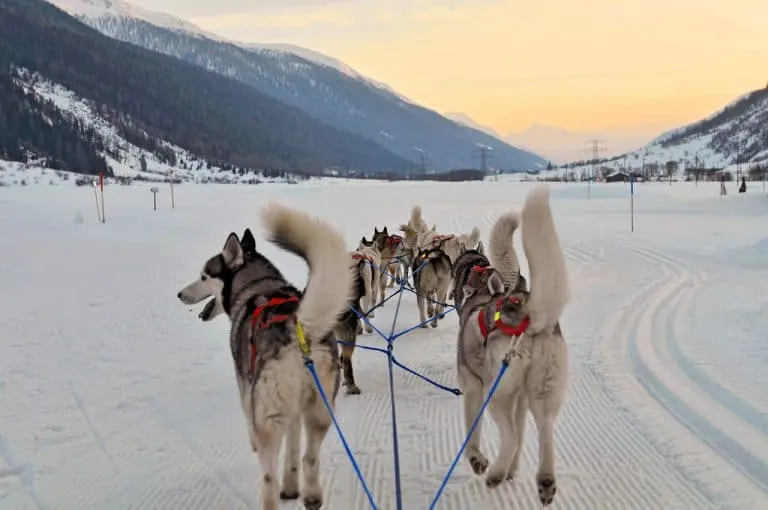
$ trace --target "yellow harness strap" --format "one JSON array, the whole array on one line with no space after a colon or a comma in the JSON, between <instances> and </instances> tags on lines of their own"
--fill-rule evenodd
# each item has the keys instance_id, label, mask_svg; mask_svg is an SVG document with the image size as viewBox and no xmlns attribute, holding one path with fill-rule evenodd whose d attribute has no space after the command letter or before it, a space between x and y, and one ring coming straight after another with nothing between
<instances>
[{"instance_id":1,"label":"yellow harness strap","mask_svg":"<svg viewBox=\"0 0 768 510\"><path fill-rule=\"evenodd\" d=\"M304 355L310 355L310 348L305 336L303 328L299 322L296 322L296 336L300 349Z\"/></svg>"}]
</instances>

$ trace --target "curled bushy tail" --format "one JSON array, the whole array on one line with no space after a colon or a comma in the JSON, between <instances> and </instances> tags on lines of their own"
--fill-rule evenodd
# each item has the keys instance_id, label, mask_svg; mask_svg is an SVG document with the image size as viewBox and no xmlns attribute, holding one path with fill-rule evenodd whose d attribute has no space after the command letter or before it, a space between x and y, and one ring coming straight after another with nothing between
<instances>
[{"instance_id":1,"label":"curled bushy tail","mask_svg":"<svg viewBox=\"0 0 768 510\"><path fill-rule=\"evenodd\" d=\"M490 248L489 259L493 267L498 271L502 278L506 289L510 290L515 288L518 282L520 275L520 264L514 248L514 240L513 236L520 224L520 220L519 215L515 212L507 212L500 216L492 228L490 236Z\"/></svg>"},{"instance_id":2,"label":"curled bushy tail","mask_svg":"<svg viewBox=\"0 0 768 510\"><path fill-rule=\"evenodd\" d=\"M527 305L531 320L530 329L534 334L555 326L559 320L570 297L569 284L565 259L559 241L549 203L549 189L545 186L538 186L531 191L526 198L522 212L522 235L523 245L530 271L530 296Z\"/></svg>"},{"instance_id":3,"label":"curled bushy tail","mask_svg":"<svg viewBox=\"0 0 768 510\"><path fill-rule=\"evenodd\" d=\"M308 283L297 313L297 320L303 325L309 340L319 340L331 331L342 313L347 309L348 304L354 293L354 267L350 267L348 250L341 234L328 223L303 212L287 208L272 202L263 210L262 219L267 235L267 239L282 248L304 259L309 267Z\"/></svg>"},{"instance_id":4,"label":"curled bushy tail","mask_svg":"<svg viewBox=\"0 0 768 510\"><path fill-rule=\"evenodd\" d=\"M420 232L428 230L426 223L423 219L421 206L416 205L412 208L409 226L417 232Z\"/></svg>"}]
</instances>

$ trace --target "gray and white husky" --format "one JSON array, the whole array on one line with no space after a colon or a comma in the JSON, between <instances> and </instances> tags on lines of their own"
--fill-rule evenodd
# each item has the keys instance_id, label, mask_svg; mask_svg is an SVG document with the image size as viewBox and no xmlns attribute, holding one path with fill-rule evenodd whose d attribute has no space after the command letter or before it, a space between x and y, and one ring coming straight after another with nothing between
<instances>
[{"instance_id":1,"label":"gray and white husky","mask_svg":"<svg viewBox=\"0 0 768 510\"><path fill-rule=\"evenodd\" d=\"M440 247L418 251L412 266L414 286L417 296L417 305L422 329L427 327L427 316L431 317L431 327L436 328L438 324L438 319L443 319L445 306L451 282L452 266L450 258Z\"/></svg>"},{"instance_id":2,"label":"gray and white husky","mask_svg":"<svg viewBox=\"0 0 768 510\"><path fill-rule=\"evenodd\" d=\"M295 499L299 497L298 474L302 417L305 426L307 442L303 459L303 486L301 491L305 508L312 510L322 507L323 495L319 479L319 451L332 421L310 373L305 366L300 342L302 329L320 382L332 408L339 388L340 371L337 345L332 331L353 296L353 276L343 238L331 225L304 213L271 203L263 212L262 217L268 240L285 250L304 258L310 269L307 287L303 293L291 285L268 259L256 251L254 239L252 249L244 249L244 244L234 232L228 236L222 250L205 262L199 278L181 290L177 296L184 304L195 304L212 297L215 303L206 305L202 319L210 320L220 313L226 313L231 322L230 341L241 404L245 416L252 449L257 452L263 473L262 510L278 509L278 499ZM277 486L278 462L283 437L287 434L287 453L285 457L281 491Z\"/></svg>"},{"instance_id":3,"label":"gray and white husky","mask_svg":"<svg viewBox=\"0 0 768 510\"><path fill-rule=\"evenodd\" d=\"M539 431L539 465L536 477L540 502L546 506L552 502L556 492L554 440L554 424L565 397L568 379L568 352L559 324L560 317L569 299L569 289L565 262L550 210L548 187L538 187L528 194L522 211L523 245L530 269L530 292L526 292L524 285L513 277L519 269L511 234L504 238L500 233L516 226L515 215L505 216L506 227L499 226L490 243L491 254L507 254L509 259L496 261L498 266L479 270L484 277L464 283L457 348L458 383L463 392L464 410L467 432L480 410L484 398L506 358L510 364L489 404L489 411L500 431L501 441L498 454L491 466L479 449L481 430L479 423L469 441L465 454L475 473L480 474L487 472L486 486L496 487L506 479L512 479L517 472L523 442L526 413L529 408Z\"/></svg>"}]
</instances>

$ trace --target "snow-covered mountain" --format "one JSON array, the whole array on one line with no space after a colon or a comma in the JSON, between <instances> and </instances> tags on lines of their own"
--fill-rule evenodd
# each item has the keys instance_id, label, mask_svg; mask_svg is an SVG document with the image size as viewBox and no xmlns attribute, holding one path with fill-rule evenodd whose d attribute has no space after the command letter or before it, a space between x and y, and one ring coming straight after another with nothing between
<instances>
[{"instance_id":1,"label":"snow-covered mountain","mask_svg":"<svg viewBox=\"0 0 768 510\"><path fill-rule=\"evenodd\" d=\"M368 139L401 157L417 163L423 150L429 168L438 170L477 167L479 162L478 144L493 148L492 166L508 169L536 169L546 164L542 158L528 151L521 150L494 136L459 124L400 95L387 86L364 76L338 60L307 49L285 44L248 44L231 41L171 16L144 10L120 0L50 0L56 5L108 36L181 59L214 72L234 78L282 102L297 107L316 119L342 130Z\"/></svg>"},{"instance_id":2,"label":"snow-covered mountain","mask_svg":"<svg viewBox=\"0 0 768 510\"><path fill-rule=\"evenodd\" d=\"M768 87L741 95L723 108L701 120L688 125L673 129L661 134L644 147L627 154L628 158L639 159L644 157L646 161L653 161L662 164L668 161L676 161L691 166L722 167L738 163L763 162L768 161Z\"/></svg>"}]
</instances>

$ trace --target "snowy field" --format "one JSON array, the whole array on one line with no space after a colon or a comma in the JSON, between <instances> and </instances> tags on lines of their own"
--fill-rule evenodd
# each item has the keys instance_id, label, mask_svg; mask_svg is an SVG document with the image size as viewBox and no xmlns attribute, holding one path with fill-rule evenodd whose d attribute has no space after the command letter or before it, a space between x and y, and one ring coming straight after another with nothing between
<instances>
[{"instance_id":1,"label":"snowy field","mask_svg":"<svg viewBox=\"0 0 768 510\"><path fill-rule=\"evenodd\" d=\"M359 183L320 186L289 185L223 186L185 184L176 188L176 209L172 211L164 188L155 213L148 188L109 186L106 191L107 224L98 224L92 188L36 186L0 189L0 509L258 509L261 472L249 445L235 385L225 316L206 324L176 299L177 290L196 277L204 260L219 250L229 232L253 228L262 251L299 287L307 281L304 263L259 240L258 211L271 198L327 217L345 232L350 249L376 226L393 228L407 220L412 204L422 203L426 222L444 233L461 233L479 225L485 240L498 213L520 207L529 183ZM553 509L768 509L768 199L755 184L742 196L731 183L728 197L718 197L718 184L645 184L636 186L636 233L629 233L629 197L625 184L594 185L588 202L585 184L552 184L552 207L568 261L574 297L561 322L570 348L571 378L568 399L556 425L558 490ZM460 399L396 368L395 379L404 509L426 509L464 438ZM381 509L395 509L391 423L386 356L357 349L353 360L361 396L338 395L337 417ZM530 420L519 479L490 492L462 460L436 508L455 510L539 508L534 477L538 458L536 437ZM447 386L455 386L455 315L448 316L435 330L420 330L395 341L395 355L406 365ZM369 505L335 432L331 429L322 449L321 467L326 509L366 509ZM401 330L418 322L414 297L405 296L398 326ZM498 432L487 418L482 443L486 454L494 455ZM386 327L395 309L393 300L378 312L374 323ZM364 333L357 342L384 348L384 340ZM302 508L296 501L280 508Z\"/></svg>"}]
</instances>

